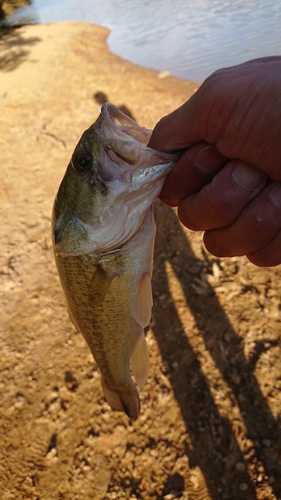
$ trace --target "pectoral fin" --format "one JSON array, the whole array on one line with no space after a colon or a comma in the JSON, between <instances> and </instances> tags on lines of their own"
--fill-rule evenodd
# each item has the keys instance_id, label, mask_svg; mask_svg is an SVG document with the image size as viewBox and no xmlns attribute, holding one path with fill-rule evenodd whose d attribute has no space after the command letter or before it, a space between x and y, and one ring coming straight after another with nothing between
<instances>
[{"instance_id":1,"label":"pectoral fin","mask_svg":"<svg viewBox=\"0 0 281 500\"><path fill-rule=\"evenodd\" d=\"M103 302L107 291L110 284L115 276L113 275L108 275L101 265L98 266L90 282L89 287L89 291L88 300L91 305L101 305Z\"/></svg>"}]
</instances>

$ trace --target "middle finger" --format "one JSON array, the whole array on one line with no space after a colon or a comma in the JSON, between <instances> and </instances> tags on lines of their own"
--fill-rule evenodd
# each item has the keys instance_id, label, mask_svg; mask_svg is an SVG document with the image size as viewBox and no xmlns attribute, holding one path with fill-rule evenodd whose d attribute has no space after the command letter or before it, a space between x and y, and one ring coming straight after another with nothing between
<instances>
[{"instance_id":1,"label":"middle finger","mask_svg":"<svg viewBox=\"0 0 281 500\"><path fill-rule=\"evenodd\" d=\"M237 160L232 160L227 163L225 167L216 174L211 183L205 186L198 192L184 198L180 201L178 212L181 222L187 227L193 230L206 230L222 228L231 224L238 216L243 209L263 188L267 182L267 175L259 169L248 163Z\"/></svg>"}]
</instances>

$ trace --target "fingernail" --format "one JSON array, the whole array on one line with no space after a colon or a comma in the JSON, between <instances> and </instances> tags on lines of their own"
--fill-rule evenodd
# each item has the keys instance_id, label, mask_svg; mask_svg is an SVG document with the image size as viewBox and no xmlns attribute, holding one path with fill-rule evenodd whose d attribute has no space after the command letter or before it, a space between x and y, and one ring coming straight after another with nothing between
<instances>
[{"instance_id":1,"label":"fingernail","mask_svg":"<svg viewBox=\"0 0 281 500\"><path fill-rule=\"evenodd\" d=\"M245 162L237 162L237 163L232 172L232 177L237 184L245 189L249 191L254 191L261 188L264 184L267 177L266 174L254 166Z\"/></svg>"},{"instance_id":2,"label":"fingernail","mask_svg":"<svg viewBox=\"0 0 281 500\"><path fill-rule=\"evenodd\" d=\"M208 175L213 174L217 171L226 163L227 159L217 150L215 146L209 145L200 150L196 156L194 160L194 165L199 169Z\"/></svg>"},{"instance_id":3,"label":"fingernail","mask_svg":"<svg viewBox=\"0 0 281 500\"><path fill-rule=\"evenodd\" d=\"M276 208L281 209L281 183L275 183L269 190L268 194L273 204Z\"/></svg>"}]
</instances>

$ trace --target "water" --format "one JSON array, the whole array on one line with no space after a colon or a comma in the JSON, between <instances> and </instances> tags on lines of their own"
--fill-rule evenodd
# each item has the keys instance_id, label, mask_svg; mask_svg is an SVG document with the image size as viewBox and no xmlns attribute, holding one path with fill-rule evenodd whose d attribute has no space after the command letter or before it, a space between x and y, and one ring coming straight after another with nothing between
<instances>
[{"instance_id":1,"label":"water","mask_svg":"<svg viewBox=\"0 0 281 500\"><path fill-rule=\"evenodd\" d=\"M169 71L175 76L196 81L203 81L210 73L219 68L237 64L253 58L271 55L281 55L281 2L273 0L70 0L34 0L31 6L19 10L9 18L9 23L41 23L68 20L82 20L108 27L112 31L107 41L111 51L134 63L161 71Z\"/></svg>"}]
</instances>

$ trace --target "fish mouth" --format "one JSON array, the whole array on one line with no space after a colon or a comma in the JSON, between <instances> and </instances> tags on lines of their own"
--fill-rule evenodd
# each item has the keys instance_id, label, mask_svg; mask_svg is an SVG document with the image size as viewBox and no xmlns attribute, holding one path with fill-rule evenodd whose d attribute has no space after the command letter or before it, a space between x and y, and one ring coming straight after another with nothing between
<instances>
[{"instance_id":1,"label":"fish mouth","mask_svg":"<svg viewBox=\"0 0 281 500\"><path fill-rule=\"evenodd\" d=\"M151 136L151 131L145 128L140 126L137 122L128 116L111 103L107 101L102 107L101 112L101 116L104 121L108 126L113 134L115 134L119 136L125 134L129 136L133 139L142 144L146 146Z\"/></svg>"}]
</instances>

